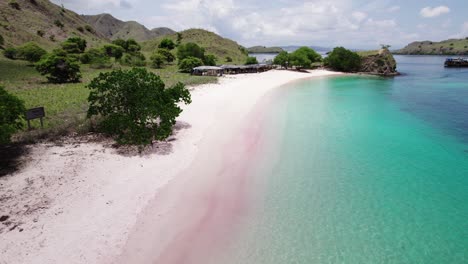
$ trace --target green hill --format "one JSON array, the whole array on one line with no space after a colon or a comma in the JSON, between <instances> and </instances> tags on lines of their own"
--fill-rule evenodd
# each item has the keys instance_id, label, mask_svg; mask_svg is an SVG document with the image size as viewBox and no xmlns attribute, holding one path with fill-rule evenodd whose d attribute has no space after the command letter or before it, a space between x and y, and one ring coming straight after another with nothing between
<instances>
[{"instance_id":1,"label":"green hill","mask_svg":"<svg viewBox=\"0 0 468 264\"><path fill-rule=\"evenodd\" d=\"M285 51L280 47L271 47L259 46L255 46L247 49L249 53L279 53L283 51Z\"/></svg>"},{"instance_id":2,"label":"green hill","mask_svg":"<svg viewBox=\"0 0 468 264\"><path fill-rule=\"evenodd\" d=\"M411 55L468 55L468 37L464 39L451 39L439 42L425 41L418 42L414 42L399 50L393 52L394 54Z\"/></svg>"},{"instance_id":3,"label":"green hill","mask_svg":"<svg viewBox=\"0 0 468 264\"><path fill-rule=\"evenodd\" d=\"M218 59L218 64L231 63L244 64L247 58L247 51L245 48L234 41L220 36L212 32L201 29L190 29L178 33L182 36L181 42L182 44L190 42L195 43L206 49L206 54L214 54ZM177 33L159 37L143 43L143 50L150 53L156 49L163 38L168 38L176 42L178 37ZM232 62L227 62L226 57L232 58Z\"/></svg>"},{"instance_id":4,"label":"green hill","mask_svg":"<svg viewBox=\"0 0 468 264\"><path fill-rule=\"evenodd\" d=\"M132 38L138 41L145 41L161 36L174 33L176 32L166 27L157 28L150 30L137 22L133 21L125 22L118 19L109 14L101 14L97 15L82 15L82 18L96 29L100 33L107 38L112 40L120 38L123 39L128 39Z\"/></svg>"},{"instance_id":5,"label":"green hill","mask_svg":"<svg viewBox=\"0 0 468 264\"><path fill-rule=\"evenodd\" d=\"M90 47L106 41L104 36L98 33L77 14L69 10L54 4L47 0L18 0L12 1L2 0L0 3L0 33L5 39L5 47L20 45L30 41L36 42L44 48L51 49L57 46L64 40L72 36L78 36L87 40ZM11 3L18 3L16 5Z\"/></svg>"}]
</instances>

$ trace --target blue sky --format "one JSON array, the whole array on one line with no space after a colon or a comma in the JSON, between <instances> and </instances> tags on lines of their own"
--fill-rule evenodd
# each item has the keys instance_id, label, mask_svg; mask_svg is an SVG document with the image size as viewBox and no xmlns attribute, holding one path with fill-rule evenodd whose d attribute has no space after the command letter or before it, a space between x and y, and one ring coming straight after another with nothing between
<instances>
[{"instance_id":1,"label":"blue sky","mask_svg":"<svg viewBox=\"0 0 468 264\"><path fill-rule=\"evenodd\" d=\"M190 28L204 28L234 40L246 46L261 45L310 45L330 47L343 46L350 48L375 48L382 44L389 44L396 48L401 47L413 41L422 40L431 40L436 41L451 38L468 37L468 0L433 0L429 1L411 0L376 0L372 1L356 0L313 0L307 1L285 0L266 0L261 1L251 0L177 0L54 0L53 1L81 14L109 13L122 20L136 20L149 28L160 27L169 27L178 31Z\"/></svg>"}]
</instances>

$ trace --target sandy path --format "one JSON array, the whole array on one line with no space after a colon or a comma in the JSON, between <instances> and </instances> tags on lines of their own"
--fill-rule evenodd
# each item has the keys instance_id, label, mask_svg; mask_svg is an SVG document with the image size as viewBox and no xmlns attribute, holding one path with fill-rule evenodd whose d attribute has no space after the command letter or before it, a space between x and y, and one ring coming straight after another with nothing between
<instances>
[{"instance_id":1,"label":"sandy path","mask_svg":"<svg viewBox=\"0 0 468 264\"><path fill-rule=\"evenodd\" d=\"M236 206L240 204L237 200L218 200L215 192L210 200L215 208L221 203L230 204L229 211L200 211L200 215L193 215L193 211L181 210L180 197L194 201L193 206L203 206L196 191L180 193L181 184L189 190L201 190L205 187L221 183L210 181L211 177L196 177L207 174L222 176L223 166L227 166L224 153L229 140L242 128L246 118L260 99L274 88L294 80L336 74L325 71L314 71L309 74L286 71L271 71L265 73L222 77L220 83L198 87L192 93L193 104L185 107L179 119L180 129L172 141L161 145L161 153L143 157L124 157L102 143L67 142L62 145L50 144L39 144L32 147L27 166L13 175L0 178L0 217L4 215L9 218L0 223L0 263L130 263L144 263L161 260L166 263L182 263L170 248L183 249L184 245L175 237L181 237L183 241L195 234L191 219L197 224L197 219L205 217L207 212L214 212L218 216L211 219L230 217L227 213L237 210ZM242 174L242 166L235 166L225 178L227 184L241 186L240 180L229 175ZM238 146L238 154L242 154L250 143L248 136L237 139L246 143L244 147L236 140L231 150ZM135 241L149 237L152 247L140 247ZM175 219L188 219L177 223L183 226L174 228ZM207 222L213 226L220 222ZM201 243L199 247L211 245ZM155 215L159 220L155 224ZM152 230L144 230L150 226ZM196 259L192 252L191 258ZM222 231L217 236L222 237Z\"/></svg>"}]
</instances>

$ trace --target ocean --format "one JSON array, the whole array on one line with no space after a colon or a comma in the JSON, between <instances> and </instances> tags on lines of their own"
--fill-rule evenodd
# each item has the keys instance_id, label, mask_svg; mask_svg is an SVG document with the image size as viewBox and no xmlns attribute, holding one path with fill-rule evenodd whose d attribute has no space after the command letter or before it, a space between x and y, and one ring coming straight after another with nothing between
<instances>
[{"instance_id":1,"label":"ocean","mask_svg":"<svg viewBox=\"0 0 468 264\"><path fill-rule=\"evenodd\" d=\"M468 263L468 69L444 69L443 64L445 57L431 56L396 56L401 76L390 78L362 76L346 76L323 78L297 82L279 88L262 121L267 128L264 133L258 156L252 163L249 172L257 189L252 195L250 212L241 218L228 248L219 254L214 263L270 264L301 263L307 264L322 263L368 263L449 264Z\"/></svg>"}]
</instances>

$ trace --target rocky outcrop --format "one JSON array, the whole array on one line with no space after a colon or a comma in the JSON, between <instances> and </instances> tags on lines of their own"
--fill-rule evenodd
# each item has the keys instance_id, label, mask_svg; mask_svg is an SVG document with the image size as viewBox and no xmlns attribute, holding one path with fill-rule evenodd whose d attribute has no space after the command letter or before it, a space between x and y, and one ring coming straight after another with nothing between
<instances>
[{"instance_id":1,"label":"rocky outcrop","mask_svg":"<svg viewBox=\"0 0 468 264\"><path fill-rule=\"evenodd\" d=\"M382 49L373 53L369 53L361 56L362 61L361 65L360 72L364 73L369 74L384 76L392 76L399 75L396 69L397 65L396 61L391 53L388 49Z\"/></svg>"}]
</instances>

